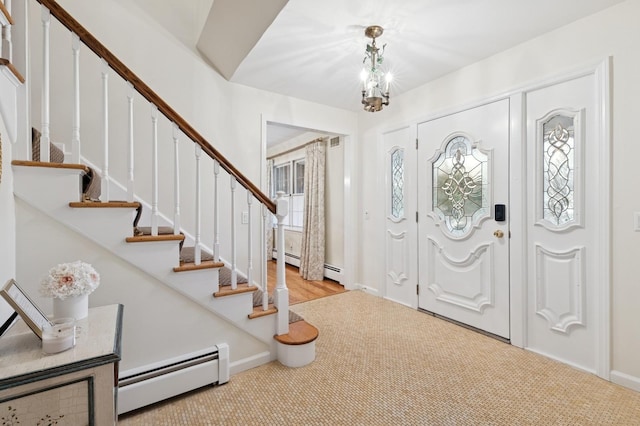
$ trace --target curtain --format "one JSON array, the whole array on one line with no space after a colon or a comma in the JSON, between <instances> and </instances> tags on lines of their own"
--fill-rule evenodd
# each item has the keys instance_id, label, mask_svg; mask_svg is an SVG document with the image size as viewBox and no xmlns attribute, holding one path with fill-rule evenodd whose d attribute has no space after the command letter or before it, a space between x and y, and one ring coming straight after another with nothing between
<instances>
[{"instance_id":1,"label":"curtain","mask_svg":"<svg viewBox=\"0 0 640 426\"><path fill-rule=\"evenodd\" d=\"M268 220L265 227L266 260L271 261L273 257L274 241L273 220ZM274 196L272 186L273 184L273 174L274 160L272 159L267 160L266 181L266 189L267 193L272 200ZM269 211L268 213L268 217L272 217Z\"/></svg>"},{"instance_id":2,"label":"curtain","mask_svg":"<svg viewBox=\"0 0 640 426\"><path fill-rule=\"evenodd\" d=\"M304 193L304 216L301 255L299 272L302 278L309 280L322 280L324 276L325 244L325 183L326 141L321 141L307 144L305 158Z\"/></svg>"}]
</instances>

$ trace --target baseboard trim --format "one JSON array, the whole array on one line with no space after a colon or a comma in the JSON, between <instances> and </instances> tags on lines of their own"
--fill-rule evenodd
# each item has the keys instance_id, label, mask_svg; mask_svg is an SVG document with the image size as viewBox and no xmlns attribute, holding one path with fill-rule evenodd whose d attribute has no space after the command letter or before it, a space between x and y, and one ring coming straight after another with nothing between
<instances>
[{"instance_id":1,"label":"baseboard trim","mask_svg":"<svg viewBox=\"0 0 640 426\"><path fill-rule=\"evenodd\" d=\"M383 296L384 300L388 300L401 305L414 309L416 309L416 307L403 301L401 301L391 298L387 296Z\"/></svg>"},{"instance_id":2,"label":"baseboard trim","mask_svg":"<svg viewBox=\"0 0 640 426\"><path fill-rule=\"evenodd\" d=\"M362 284L356 283L355 285L355 289L358 289L363 291L366 293L376 296L380 296L378 289L373 288Z\"/></svg>"},{"instance_id":3,"label":"baseboard trim","mask_svg":"<svg viewBox=\"0 0 640 426\"><path fill-rule=\"evenodd\" d=\"M536 349L531 347L525 347L524 349L543 356L561 363L572 367L578 370L597 376L597 373L595 369L590 369L579 365L569 361L553 355ZM602 378L605 380L607 379Z\"/></svg>"},{"instance_id":4,"label":"baseboard trim","mask_svg":"<svg viewBox=\"0 0 640 426\"><path fill-rule=\"evenodd\" d=\"M640 392L640 377L630 375L614 370L612 370L610 374L611 382L620 385L638 392Z\"/></svg>"},{"instance_id":5,"label":"baseboard trim","mask_svg":"<svg viewBox=\"0 0 640 426\"><path fill-rule=\"evenodd\" d=\"M236 374L267 363L276 359L276 355L268 351L266 351L250 357L249 357L230 363L230 372L231 376Z\"/></svg>"},{"instance_id":6,"label":"baseboard trim","mask_svg":"<svg viewBox=\"0 0 640 426\"><path fill-rule=\"evenodd\" d=\"M341 284L344 278L343 275L342 268L337 266L324 263L324 277L335 281ZM285 263L286 263L299 268L300 266L300 257L297 255L285 252ZM272 258L277 260L278 256L277 251L274 248Z\"/></svg>"}]
</instances>

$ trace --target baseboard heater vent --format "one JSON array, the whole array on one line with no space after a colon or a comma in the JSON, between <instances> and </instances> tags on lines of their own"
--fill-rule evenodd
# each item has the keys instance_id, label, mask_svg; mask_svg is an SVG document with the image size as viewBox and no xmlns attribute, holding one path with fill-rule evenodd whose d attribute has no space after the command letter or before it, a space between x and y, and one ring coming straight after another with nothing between
<instances>
[{"instance_id":1,"label":"baseboard heater vent","mask_svg":"<svg viewBox=\"0 0 640 426\"><path fill-rule=\"evenodd\" d=\"M342 273L342 269L340 267L324 263L324 276L341 284L343 279ZM300 256L285 251L285 262L294 266L299 267L300 265ZM272 257L276 259L278 258L278 252L274 248Z\"/></svg>"},{"instance_id":2,"label":"baseboard heater vent","mask_svg":"<svg viewBox=\"0 0 640 426\"><path fill-rule=\"evenodd\" d=\"M118 414L128 412L207 385L227 383L229 379L229 349L227 344L220 344L209 348L142 367L121 372L118 381Z\"/></svg>"}]
</instances>

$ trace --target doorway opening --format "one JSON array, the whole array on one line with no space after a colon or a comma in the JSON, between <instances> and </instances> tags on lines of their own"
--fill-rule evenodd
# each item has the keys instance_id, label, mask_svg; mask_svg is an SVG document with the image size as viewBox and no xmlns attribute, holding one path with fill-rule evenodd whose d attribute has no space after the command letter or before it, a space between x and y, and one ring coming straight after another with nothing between
<instances>
[{"instance_id":1,"label":"doorway opening","mask_svg":"<svg viewBox=\"0 0 640 426\"><path fill-rule=\"evenodd\" d=\"M290 287L291 303L297 303L337 292L337 286L342 287L344 263L344 137L333 133L267 121L266 125L265 176L264 190L273 199L279 191L289 203L289 211L285 220L284 243L284 253L277 253L275 227L270 235L267 258L272 261L283 255L286 264L287 282L300 289L295 290ZM314 278L308 281L302 278L298 271L305 251L303 239L310 239L309 230L323 229L310 223L315 207L309 206L307 198L318 199L317 186L320 187L322 203L324 232L320 238L320 245L324 246L324 261L315 266L317 272ZM310 158L310 146L321 147L322 173L321 184L311 185L307 182L314 159Z\"/></svg>"}]
</instances>

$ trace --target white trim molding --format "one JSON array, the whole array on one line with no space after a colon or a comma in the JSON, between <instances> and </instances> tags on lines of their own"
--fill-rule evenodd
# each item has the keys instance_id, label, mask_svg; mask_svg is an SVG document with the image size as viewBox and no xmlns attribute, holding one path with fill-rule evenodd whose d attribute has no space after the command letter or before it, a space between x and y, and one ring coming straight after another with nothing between
<instances>
[{"instance_id":1,"label":"white trim molding","mask_svg":"<svg viewBox=\"0 0 640 426\"><path fill-rule=\"evenodd\" d=\"M613 369L610 373L610 380L614 383L620 385L638 392L640 392L640 377L633 376Z\"/></svg>"}]
</instances>

